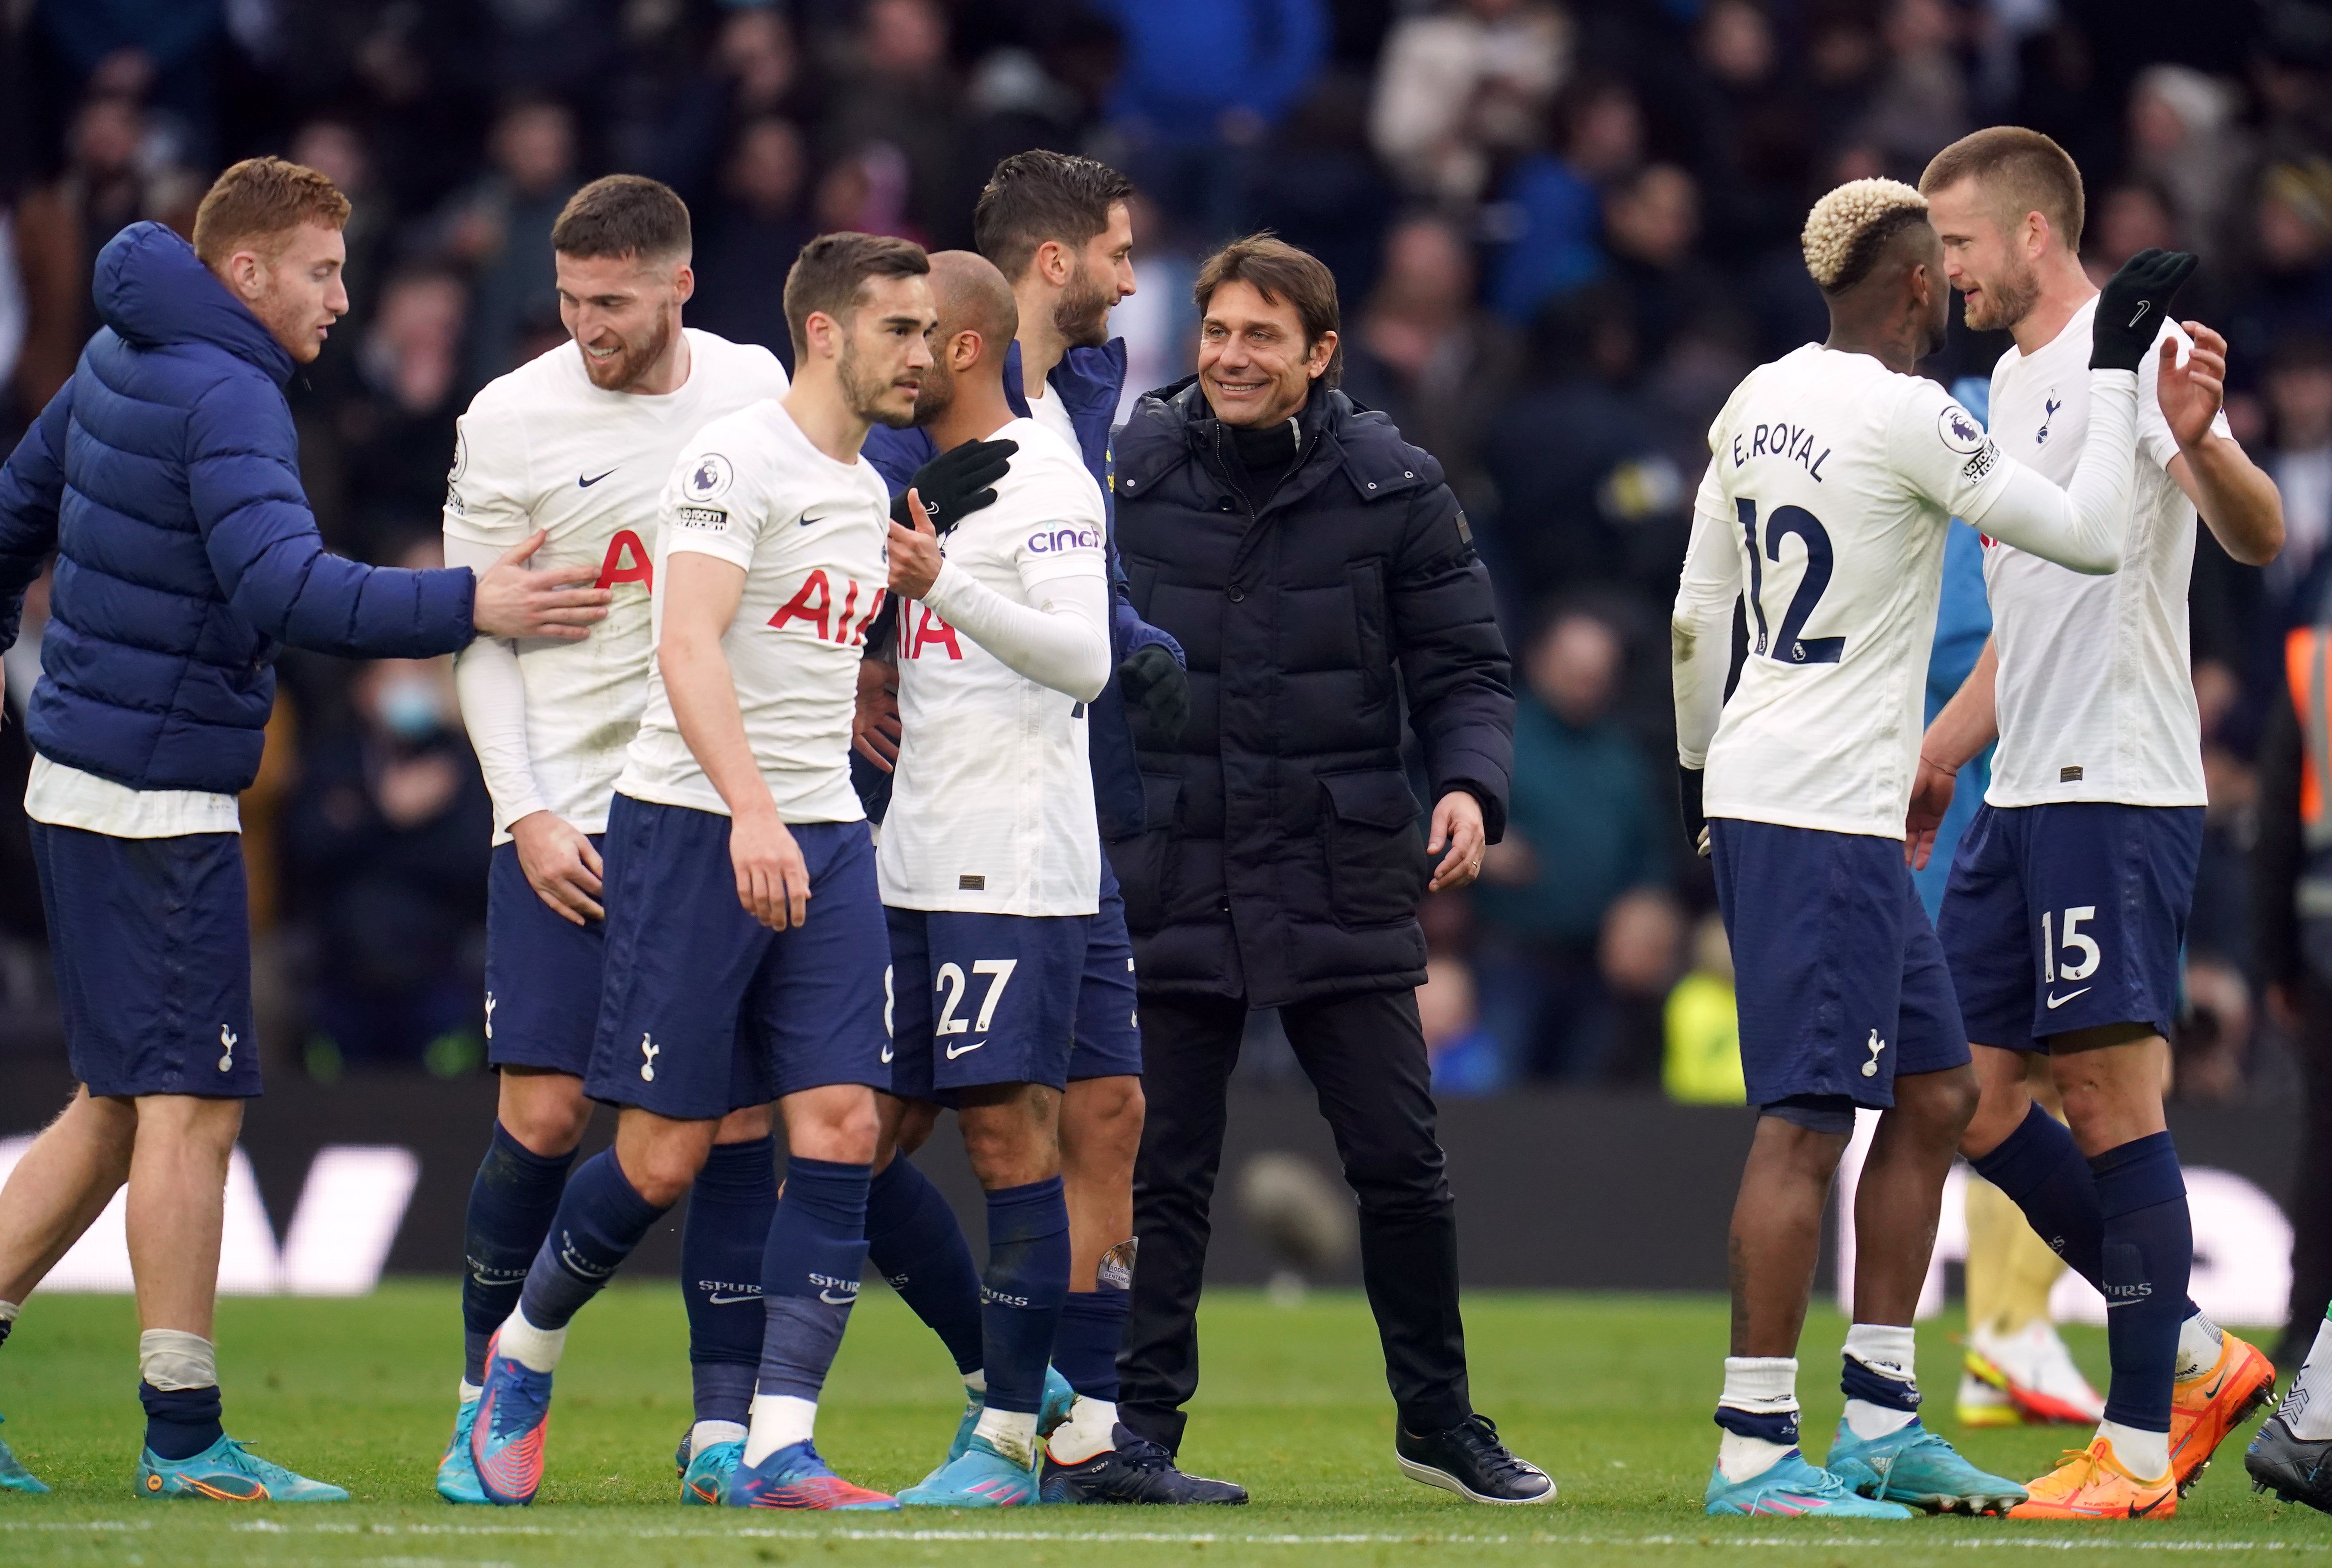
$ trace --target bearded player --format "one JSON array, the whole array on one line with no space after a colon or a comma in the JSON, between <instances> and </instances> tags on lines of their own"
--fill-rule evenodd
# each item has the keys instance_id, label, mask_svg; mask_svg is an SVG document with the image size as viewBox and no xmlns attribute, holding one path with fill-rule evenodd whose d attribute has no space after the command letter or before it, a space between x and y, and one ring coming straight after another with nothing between
<instances>
[{"instance_id":1,"label":"bearded player","mask_svg":"<svg viewBox=\"0 0 2332 1568\"><path fill-rule=\"evenodd\" d=\"M444 517L448 563L483 565L540 528L549 531L545 559L594 566L614 601L609 619L588 643L480 638L458 656L455 673L466 725L495 804L495 845L490 871L485 1020L490 1060L499 1072L497 1120L469 1198L464 1290L465 1362L454 1432L438 1468L437 1490L451 1503L486 1503L470 1458L470 1437L491 1334L509 1315L557 1207L592 1106L583 1089L597 1018L605 943L602 845L613 789L647 698L653 649L651 600L660 496L684 441L712 419L787 391L786 373L769 350L681 327L692 287L690 215L675 193L654 180L618 174L592 182L572 197L552 230L561 313L571 339L485 387L461 421ZM697 1420L684 1502L715 1502L741 1448L760 1344L760 1256L776 1197L768 1106L760 1103L728 1118L694 1187L682 1246Z\"/></svg>"},{"instance_id":2,"label":"bearded player","mask_svg":"<svg viewBox=\"0 0 2332 1568\"><path fill-rule=\"evenodd\" d=\"M1951 800L1956 770L1997 736L1989 787L1956 851L1938 923L1983 1093L1962 1149L1978 1171L2018 1203L2040 1238L2106 1296L2112 1373L2103 1419L2088 1446L2032 1487L2021 1517L2166 1517L2228 1431L2270 1395L2274 1372L2264 1355L2200 1315L2187 1295L2193 1253L2192 1216L2162 1104L2206 797L2185 615L2198 509L2231 557L2256 566L2275 557L2284 534L2277 489L2232 441L2221 411L2225 342L2207 327L2157 318L2110 324L2079 262L2084 193L2071 158L2040 133L2003 126L1975 133L1940 152L1921 178L1970 327L2013 335L1992 378L1991 429L2006 452L2061 482L2097 438L2085 359L2095 331L2143 330L2159 375L2142 375L2125 564L2112 578L2085 578L1997 539L1983 553L1993 643L1926 734L1907 824L1916 856ZM2069 1127L2054 1120L2028 1091L2024 1053L2045 1053Z\"/></svg>"}]
</instances>

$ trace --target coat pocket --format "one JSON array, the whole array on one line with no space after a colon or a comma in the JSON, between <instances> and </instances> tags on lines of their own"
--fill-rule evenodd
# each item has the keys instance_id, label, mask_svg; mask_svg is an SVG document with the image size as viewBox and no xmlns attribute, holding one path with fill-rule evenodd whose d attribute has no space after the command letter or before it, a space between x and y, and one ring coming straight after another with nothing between
<instances>
[{"instance_id":1,"label":"coat pocket","mask_svg":"<svg viewBox=\"0 0 2332 1568\"><path fill-rule=\"evenodd\" d=\"M1404 776L1398 770L1371 770L1322 775L1319 779L1326 798L1324 834L1333 913L1338 924L1347 927L1374 926L1412 920L1428 879L1427 854L1417 827L1421 809Z\"/></svg>"},{"instance_id":2,"label":"coat pocket","mask_svg":"<svg viewBox=\"0 0 2332 1568\"><path fill-rule=\"evenodd\" d=\"M1154 932L1164 925L1169 881L1178 859L1176 826L1182 780L1179 775L1144 772L1141 776L1143 807L1142 831L1109 846L1113 865L1120 882L1129 931L1146 934Z\"/></svg>"}]
</instances>

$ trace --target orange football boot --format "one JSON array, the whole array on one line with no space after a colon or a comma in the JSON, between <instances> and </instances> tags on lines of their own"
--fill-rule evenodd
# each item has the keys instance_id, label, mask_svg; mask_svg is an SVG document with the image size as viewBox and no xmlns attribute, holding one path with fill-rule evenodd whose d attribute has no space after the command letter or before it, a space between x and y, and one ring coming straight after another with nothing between
<instances>
[{"instance_id":1,"label":"orange football boot","mask_svg":"<svg viewBox=\"0 0 2332 1568\"><path fill-rule=\"evenodd\" d=\"M2177 1512L2178 1490L2169 1473L2149 1482L2134 1476L2117 1459L2110 1439L2099 1435L2084 1449L2066 1451L2061 1467L2028 1485L2028 1500L2009 1510L2012 1518L2092 1519L2170 1518Z\"/></svg>"},{"instance_id":2,"label":"orange football boot","mask_svg":"<svg viewBox=\"0 0 2332 1568\"><path fill-rule=\"evenodd\" d=\"M2174 1384L2169 1447L2171 1471L2182 1496L2195 1483L2217 1447L2239 1426L2272 1399L2276 1370L2259 1349L2224 1330L2219 1361L2206 1372Z\"/></svg>"}]
</instances>

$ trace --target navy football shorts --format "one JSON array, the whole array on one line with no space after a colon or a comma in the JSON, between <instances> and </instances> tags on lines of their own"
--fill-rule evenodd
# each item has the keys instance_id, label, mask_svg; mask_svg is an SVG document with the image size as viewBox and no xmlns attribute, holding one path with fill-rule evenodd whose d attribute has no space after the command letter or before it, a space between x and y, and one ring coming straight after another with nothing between
<instances>
[{"instance_id":1,"label":"navy football shorts","mask_svg":"<svg viewBox=\"0 0 2332 1568\"><path fill-rule=\"evenodd\" d=\"M970 912L932 912L894 907L887 909L891 960L891 1095L953 1104L952 1091L977 1085L1028 1083L1065 1088L1075 1032L1091 916L1020 916Z\"/></svg>"},{"instance_id":2,"label":"navy football shorts","mask_svg":"<svg viewBox=\"0 0 2332 1568\"><path fill-rule=\"evenodd\" d=\"M1742 819L1710 819L1716 892L1734 956L1742 1056L1749 1104L1763 1106L1811 1095L1878 1109L1893 1105L1896 1076L1945 1070L1972 1059L1943 952L1916 894L1897 839L1793 827Z\"/></svg>"},{"instance_id":3,"label":"navy football shorts","mask_svg":"<svg viewBox=\"0 0 2332 1568\"><path fill-rule=\"evenodd\" d=\"M489 874L484 1018L489 1062L495 1066L520 1066L550 1069L578 1077L588 1073L598 1018L606 932L605 921L590 921L578 927L550 909L527 881L514 842L494 847ZM605 834L590 836L594 847L605 855Z\"/></svg>"},{"instance_id":4,"label":"navy football shorts","mask_svg":"<svg viewBox=\"0 0 2332 1568\"><path fill-rule=\"evenodd\" d=\"M1960 841L1946 884L1937 927L1973 1041L2002 1048L2043 1051L2050 1036L2111 1024L2142 1023L2166 1037L2180 1009L2182 951L2199 859L2204 808L2069 802L1978 810Z\"/></svg>"},{"instance_id":5,"label":"navy football shorts","mask_svg":"<svg viewBox=\"0 0 2332 1568\"><path fill-rule=\"evenodd\" d=\"M809 872L811 894L804 924L780 933L761 925L739 903L729 848L730 817L720 814L637 800L617 793L606 836L606 970L586 1092L595 1099L678 1119L705 1120L814 1087L842 1084L886 1086L884 990L887 951L871 838L864 821L788 825Z\"/></svg>"},{"instance_id":6,"label":"navy football shorts","mask_svg":"<svg viewBox=\"0 0 2332 1568\"><path fill-rule=\"evenodd\" d=\"M1135 969L1122 894L1108 859L1104 855L1099 910L1089 921L1083 975L1076 1003L1074 1043L1066 1073L1069 1081L1121 1076L1141 1076L1142 1068Z\"/></svg>"},{"instance_id":7,"label":"navy football shorts","mask_svg":"<svg viewBox=\"0 0 2332 1568\"><path fill-rule=\"evenodd\" d=\"M263 1092L252 1010L248 900L240 835L217 833L153 838L127 838L34 821L27 824L42 893L72 1073L92 1095L253 1097Z\"/></svg>"}]
</instances>

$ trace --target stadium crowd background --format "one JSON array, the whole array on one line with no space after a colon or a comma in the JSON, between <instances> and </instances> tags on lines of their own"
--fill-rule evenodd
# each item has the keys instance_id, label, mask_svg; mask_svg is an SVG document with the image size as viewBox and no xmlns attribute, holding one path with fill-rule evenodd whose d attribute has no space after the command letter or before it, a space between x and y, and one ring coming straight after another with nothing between
<instances>
[{"instance_id":1,"label":"stadium crowd background","mask_svg":"<svg viewBox=\"0 0 2332 1568\"><path fill-rule=\"evenodd\" d=\"M37 0L0 8L0 437L13 445L95 330L90 263L120 225L147 216L186 229L208 178L234 158L269 150L324 169L349 196L349 316L292 390L308 491L330 544L369 561L432 565L454 419L483 382L561 340L547 235L561 204L585 178L622 168L672 182L696 218L694 325L788 353L779 286L803 240L844 227L967 246L975 194L998 157L1033 145L1093 153L1135 177L1138 292L1113 317L1133 352L1127 398L1186 374L1196 326L1187 290L1197 256L1230 234L1266 225L1330 262L1344 299L1348 390L1442 459L1496 578L1521 697L1512 825L1477 888L1429 904L1433 980L1421 995L1441 1093L1484 1094L1520 1082L1661 1084L1684 1098L1738 1097L1728 966L1706 874L1672 824L1666 624L1710 419L1743 373L1824 330L1796 236L1812 197L1842 179L1882 173L1914 181L1931 153L1977 125L2006 120L2048 130L2077 157L2089 186L2086 260L2098 278L2148 244L2195 249L2205 264L2182 306L2232 339L2231 421L2282 487L2289 544L2265 571L2236 566L2202 532L2192 617L2211 797L2178 1056L2180 1095L2236 1104L2289 1095L2297 1072L2253 965L2245 887L2256 748L2277 690L2282 632L2325 600L2332 546L2332 6L2280 0ZM261 1042L272 1071L477 1070L489 808L443 662L357 664L290 653L263 778L243 803L258 940ZM62 1056L21 806L43 589L6 663L7 725L0 736L0 1057ZM1956 330L1938 378L1985 375L2006 337ZM1295 1070L1263 1018L1240 1071L1265 1078Z\"/></svg>"}]
</instances>

